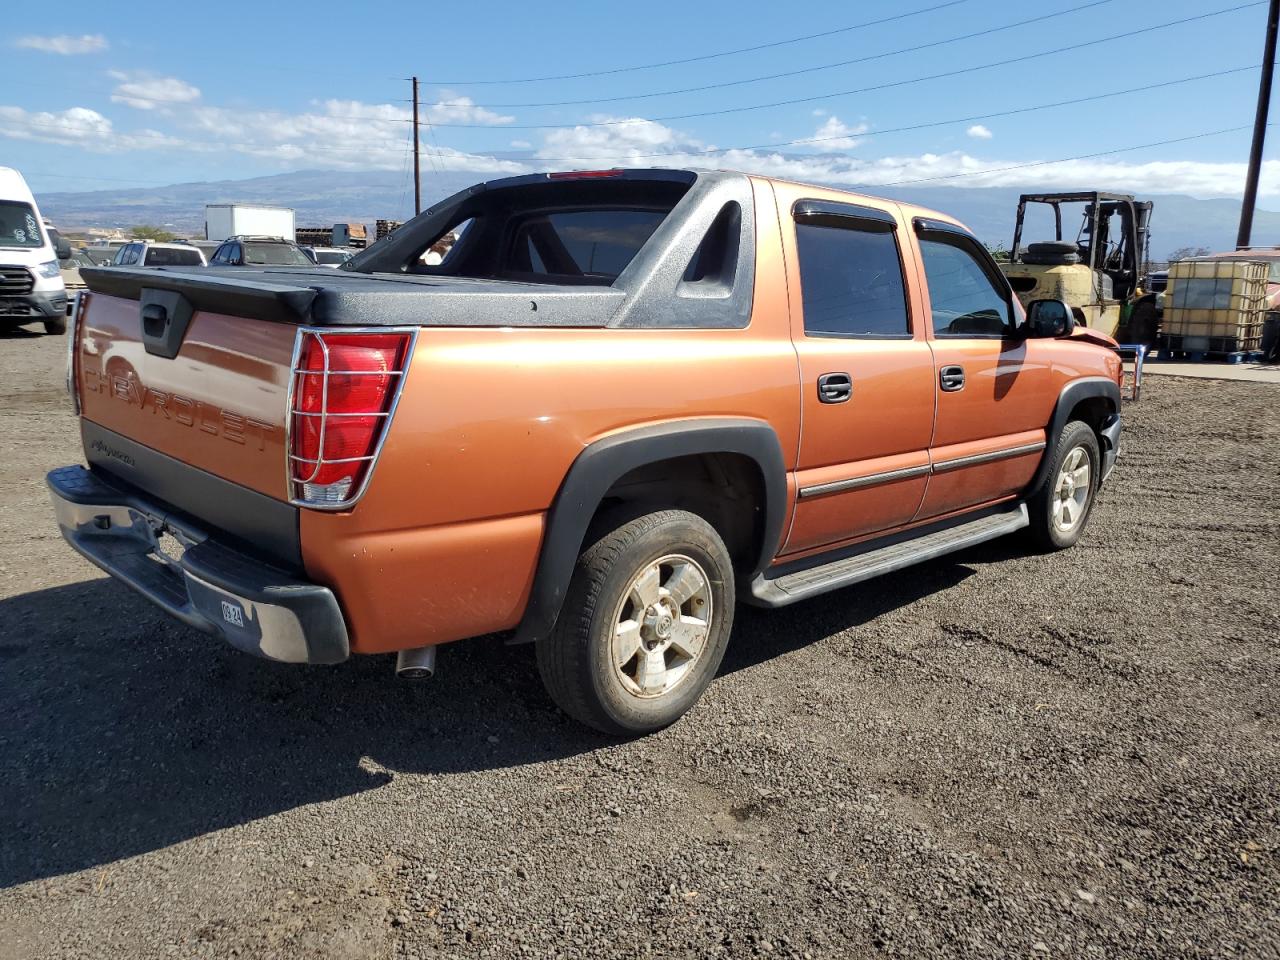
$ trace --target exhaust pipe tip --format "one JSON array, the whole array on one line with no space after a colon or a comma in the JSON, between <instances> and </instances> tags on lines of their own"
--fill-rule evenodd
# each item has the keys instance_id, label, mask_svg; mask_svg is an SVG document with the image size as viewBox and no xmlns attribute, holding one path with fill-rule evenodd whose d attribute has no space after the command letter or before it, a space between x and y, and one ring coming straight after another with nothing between
<instances>
[{"instance_id":1,"label":"exhaust pipe tip","mask_svg":"<svg viewBox=\"0 0 1280 960\"><path fill-rule=\"evenodd\" d=\"M419 648L399 651L397 656L396 673L398 677L409 680L424 680L429 679L435 674L436 645Z\"/></svg>"}]
</instances>

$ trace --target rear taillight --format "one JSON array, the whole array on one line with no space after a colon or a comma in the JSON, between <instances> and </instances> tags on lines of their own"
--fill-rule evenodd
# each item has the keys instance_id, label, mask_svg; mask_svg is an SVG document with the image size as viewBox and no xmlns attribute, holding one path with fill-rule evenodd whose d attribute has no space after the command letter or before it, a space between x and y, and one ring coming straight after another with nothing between
<instances>
[{"instance_id":1,"label":"rear taillight","mask_svg":"<svg viewBox=\"0 0 1280 960\"><path fill-rule=\"evenodd\" d=\"M289 479L291 499L300 505L331 509L348 507L360 497L387 431L409 363L414 335L412 331L338 333L303 328L297 335L290 408Z\"/></svg>"}]
</instances>

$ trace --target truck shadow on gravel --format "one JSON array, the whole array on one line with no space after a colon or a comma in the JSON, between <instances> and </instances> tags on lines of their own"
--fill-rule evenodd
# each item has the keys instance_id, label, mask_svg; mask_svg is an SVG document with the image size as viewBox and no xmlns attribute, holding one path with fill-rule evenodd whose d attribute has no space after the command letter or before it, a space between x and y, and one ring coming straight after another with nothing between
<instances>
[{"instance_id":1,"label":"truck shadow on gravel","mask_svg":"<svg viewBox=\"0 0 1280 960\"><path fill-rule=\"evenodd\" d=\"M453 774L537 763L608 747L613 741L571 722L558 712L541 688L531 647L508 647L488 637L442 649L437 677L419 684L395 680L390 657L360 657L333 669L275 664L245 656L170 620L120 585L97 579L0 600L0 698L7 718L0 728L0 806L6 819L0 862L0 888L98 866L295 808L377 789L399 773ZM742 608L722 674L739 671L862 623L965 578L972 571L954 562L940 561L918 568L914 577L882 581L875 591L845 591L782 612Z\"/></svg>"}]
</instances>

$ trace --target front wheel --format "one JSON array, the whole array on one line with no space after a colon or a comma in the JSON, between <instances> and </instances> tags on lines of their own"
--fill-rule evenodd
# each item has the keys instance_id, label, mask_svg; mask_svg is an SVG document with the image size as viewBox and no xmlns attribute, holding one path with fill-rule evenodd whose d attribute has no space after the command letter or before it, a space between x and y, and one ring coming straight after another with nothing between
<instances>
[{"instance_id":1,"label":"front wheel","mask_svg":"<svg viewBox=\"0 0 1280 960\"><path fill-rule=\"evenodd\" d=\"M536 645L539 670L551 698L570 716L607 734L631 736L652 732L673 723L697 701L715 675L725 651L733 620L734 576L730 555L715 529L699 516L681 510L661 510L613 525L591 537L579 559L554 631Z\"/></svg>"},{"instance_id":2,"label":"front wheel","mask_svg":"<svg viewBox=\"0 0 1280 960\"><path fill-rule=\"evenodd\" d=\"M51 319L43 321L43 326L46 334L51 335L61 335L67 332L68 325L66 317Z\"/></svg>"},{"instance_id":3,"label":"front wheel","mask_svg":"<svg viewBox=\"0 0 1280 960\"><path fill-rule=\"evenodd\" d=\"M1042 488L1030 499L1029 508L1032 534L1041 547L1048 550L1061 550L1073 546L1080 538L1090 515L1100 480L1101 455L1097 437L1089 424L1079 421L1071 421L1063 428L1051 452L1051 466Z\"/></svg>"}]
</instances>

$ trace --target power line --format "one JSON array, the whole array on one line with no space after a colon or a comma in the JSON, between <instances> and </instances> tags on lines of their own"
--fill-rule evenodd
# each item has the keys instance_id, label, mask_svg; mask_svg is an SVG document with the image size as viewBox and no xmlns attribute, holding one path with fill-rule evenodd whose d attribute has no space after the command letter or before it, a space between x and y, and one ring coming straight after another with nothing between
<instances>
[{"instance_id":1,"label":"power line","mask_svg":"<svg viewBox=\"0 0 1280 960\"><path fill-rule=\"evenodd\" d=\"M988 113L918 123L897 127L824 137L812 137L758 144L683 151L677 155L696 156L807 145L847 139L858 139L1007 117L1061 107L1087 103L1189 83L1247 72L1257 69L1257 65L1249 65L1092 95ZM599 156L543 157L538 158L558 162L601 162L619 159L617 154ZM671 151L647 154L627 154L626 160L658 158L673 155Z\"/></svg>"},{"instance_id":2,"label":"power line","mask_svg":"<svg viewBox=\"0 0 1280 960\"><path fill-rule=\"evenodd\" d=\"M1114 0L1090 0L1090 2L1063 10L977 31L890 51L772 74L683 88L620 96L543 102L499 103L476 104L476 108L507 109L572 106L610 103L670 96L719 89L809 74L841 67L862 64L996 34L1020 27L1054 19L1114 2Z\"/></svg>"},{"instance_id":3,"label":"power line","mask_svg":"<svg viewBox=\"0 0 1280 960\"><path fill-rule=\"evenodd\" d=\"M467 123L432 123L435 128L522 130L564 129L620 126L645 122L662 122L719 116L801 104L895 88L938 79L943 79L1026 62L1044 57L1077 50L1225 15L1266 4L1269 0L1253 0L1247 3L1182 19L1153 24L1138 29L1009 59L979 64L964 68L842 91L833 91L818 95L716 110L651 117L574 123L523 124ZM322 119L379 123L412 123L411 118L402 118L325 114ZM0 122L21 123L38 126L63 127L61 123L40 123L36 121L11 119ZM168 135L136 133L127 136L169 139ZM456 101L442 101L433 106L456 106ZM492 108L498 105L468 104L477 109ZM150 99L156 102L176 102L135 96L133 99ZM878 57L890 56L903 51L874 55ZM249 144L228 144L242 146L256 146ZM940 8L934 7L918 13Z\"/></svg>"},{"instance_id":4,"label":"power line","mask_svg":"<svg viewBox=\"0 0 1280 960\"><path fill-rule=\"evenodd\" d=\"M613 75L706 61L740 54L760 51L841 34L855 30L899 21L967 3L972 0L950 0L932 6L896 15L802 36L724 51L685 58L583 73L507 79L463 80L444 81L435 79L429 82L443 86L463 86L498 85L581 79Z\"/></svg>"},{"instance_id":5,"label":"power line","mask_svg":"<svg viewBox=\"0 0 1280 960\"><path fill-rule=\"evenodd\" d=\"M999 61L993 61L948 71L842 91L723 109L643 118L632 118L581 123L556 123L516 125L504 124L498 127L504 130L567 129L616 126L646 122L661 122L719 116L807 103L901 87L938 79L944 79L1040 59L1049 56L1078 50L1118 40L1147 35L1155 31L1200 21L1263 5L1269 0L1254 0L1250 2L1220 10L1172 21L1149 25L1142 28ZM496 126L491 124L437 123L436 128L488 129Z\"/></svg>"},{"instance_id":6,"label":"power line","mask_svg":"<svg viewBox=\"0 0 1280 960\"><path fill-rule=\"evenodd\" d=\"M1256 65L1249 65L1074 98L980 114L929 121L854 134L859 139L1019 115L1107 99L1232 75L1256 69ZM658 159L676 156L712 156L726 153L807 145L845 139L851 135L847 134L830 137L812 137L785 141L674 152L670 151L643 154L580 156L541 157L535 159L553 162L604 162ZM151 135L167 141L175 141L174 146L240 147L263 150L265 144L183 140L157 133ZM443 169L438 163L443 159L443 148L435 138L433 124L427 124L428 137L434 143L435 151L427 150L428 159L436 173ZM64 125L31 120L10 120L6 123L66 129ZM365 140L366 144L390 144L398 146L407 142L412 150L411 131L404 140ZM67 179L97 179L110 180L114 178L67 177ZM121 135L127 137L145 137L145 133ZM152 181L128 181L119 182L156 183Z\"/></svg>"}]
</instances>

